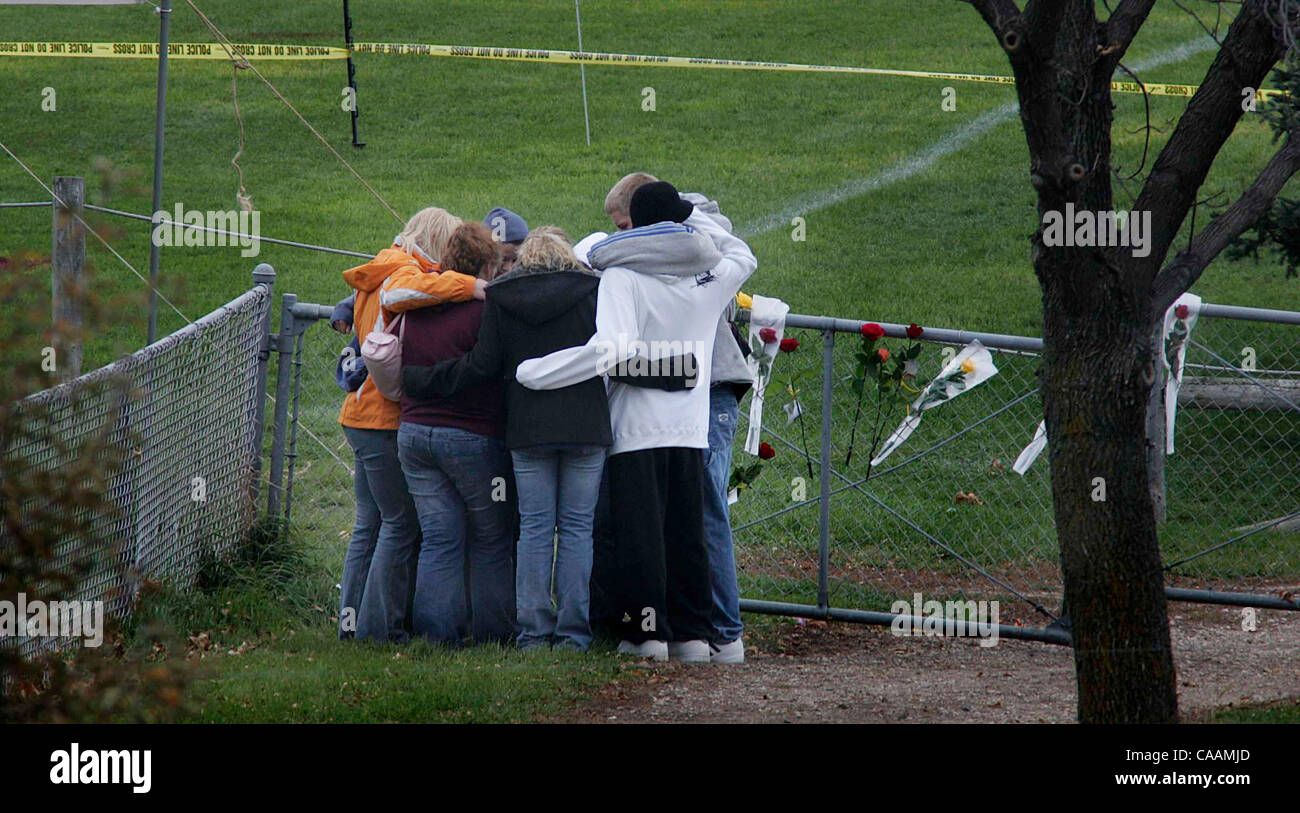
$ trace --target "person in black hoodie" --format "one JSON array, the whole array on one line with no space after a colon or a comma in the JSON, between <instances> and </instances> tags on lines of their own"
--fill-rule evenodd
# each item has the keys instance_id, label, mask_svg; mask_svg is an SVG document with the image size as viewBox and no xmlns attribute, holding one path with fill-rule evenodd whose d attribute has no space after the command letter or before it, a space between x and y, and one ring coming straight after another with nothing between
<instances>
[{"instance_id":1,"label":"person in black hoodie","mask_svg":"<svg viewBox=\"0 0 1300 813\"><path fill-rule=\"evenodd\" d=\"M489 285L484 317L475 346L464 356L432 366L409 366L402 369L405 392L415 398L447 396L486 380L506 381L505 441L512 454L520 516L520 532L517 545L516 594L520 649L550 645L585 651L593 639L589 617L593 516L607 450L612 441L605 383L599 377L556 390L528 390L513 379L519 362L585 343L594 333L599 276L579 264L563 231L544 226L532 232L519 248L518 267ZM656 375L637 375L618 379L635 385L674 390L694 386L694 355L651 366ZM628 364L628 371L647 368ZM658 375L659 369L679 373Z\"/></svg>"}]
</instances>

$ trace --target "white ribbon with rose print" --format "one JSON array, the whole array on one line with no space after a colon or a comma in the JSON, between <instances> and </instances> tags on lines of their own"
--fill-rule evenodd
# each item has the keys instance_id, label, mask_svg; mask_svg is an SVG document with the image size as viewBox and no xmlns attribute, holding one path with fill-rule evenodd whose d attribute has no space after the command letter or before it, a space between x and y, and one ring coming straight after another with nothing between
<instances>
[{"instance_id":1,"label":"white ribbon with rose print","mask_svg":"<svg viewBox=\"0 0 1300 813\"><path fill-rule=\"evenodd\" d=\"M1166 455L1174 453L1174 430L1178 395L1182 382L1187 343L1192 328L1196 323L1202 299L1194 294L1184 294L1165 312L1162 337L1161 361L1166 371L1165 405L1166 417ZM1045 422L1040 422L1033 439L1022 451L1013 466L1013 471L1023 476L1046 446ZM1171 365L1165 351L1177 320L1176 310L1179 305L1187 305L1189 315L1183 320L1186 331L1181 342L1175 350L1175 366Z\"/></svg>"},{"instance_id":2,"label":"white ribbon with rose print","mask_svg":"<svg viewBox=\"0 0 1300 813\"><path fill-rule=\"evenodd\" d=\"M1178 395L1182 385L1185 357L1191 331L1197 321L1202 299L1194 294L1184 293L1167 310L1164 317L1160 360L1164 367L1166 376L1165 395L1166 455L1172 455L1174 451L1175 425ZM1170 340L1174 339L1175 329L1180 320L1185 331L1174 347L1170 348ZM1184 319L1179 320L1175 313L1180 306L1186 306L1188 313ZM1168 352L1169 348L1174 350L1172 364Z\"/></svg>"},{"instance_id":3,"label":"white ribbon with rose print","mask_svg":"<svg viewBox=\"0 0 1300 813\"><path fill-rule=\"evenodd\" d=\"M923 412L948 401L971 389L996 374L998 370L993 363L991 353L976 339L959 351L921 393L911 406L908 415L899 426L885 441L876 457L870 462L873 467L882 462L911 435L921 421ZM940 381L961 369L964 363L969 360L974 368L963 375L964 387L958 388L954 383ZM939 398L926 398L939 386L945 387Z\"/></svg>"},{"instance_id":4,"label":"white ribbon with rose print","mask_svg":"<svg viewBox=\"0 0 1300 813\"><path fill-rule=\"evenodd\" d=\"M784 333L785 320L790 308L788 304L779 299L753 295L749 326L749 339L751 352L748 363L753 383L753 389L748 418L748 430L743 451L756 456L759 450L765 390L771 378L773 361L779 350L779 345ZM776 337L770 342L764 342L759 334L768 327L774 331Z\"/></svg>"}]
</instances>

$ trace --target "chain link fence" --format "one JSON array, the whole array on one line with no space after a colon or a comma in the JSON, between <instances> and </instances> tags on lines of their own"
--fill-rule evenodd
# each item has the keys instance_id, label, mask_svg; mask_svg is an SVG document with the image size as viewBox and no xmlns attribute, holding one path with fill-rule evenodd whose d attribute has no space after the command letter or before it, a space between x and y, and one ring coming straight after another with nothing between
<instances>
[{"instance_id":1,"label":"chain link fence","mask_svg":"<svg viewBox=\"0 0 1300 813\"><path fill-rule=\"evenodd\" d=\"M111 541L110 552L90 558L91 568L78 584L74 600L105 602L105 612L120 618L128 612L136 590L143 579L165 581L183 590L191 586L205 557L221 555L235 545L256 521L254 484L259 467L266 366L265 342L273 293L268 278L230 303L132 355L14 404L16 412L28 416L32 429L3 451L35 473L70 465L86 442L101 434L123 453L124 464L111 480L109 497L116 510L111 514L88 515L85 508L55 505L37 497L16 508L22 522L38 514L57 515L78 524L89 522L97 538ZM54 551L54 567L64 569L87 556L80 538L65 538ZM49 638L18 639L19 649L28 654L59 643ZM0 529L0 545L11 544Z\"/></svg>"},{"instance_id":2,"label":"chain link fence","mask_svg":"<svg viewBox=\"0 0 1300 813\"><path fill-rule=\"evenodd\" d=\"M785 335L800 341L797 350L777 355L761 435L777 452L731 508L742 593L750 610L822 614L837 608L886 613L895 600L999 600L1002 624L1025 629L1025 637L1065 642L1062 633L1042 629L1058 620L1062 596L1046 454L1021 475L1011 468L1033 437L1042 415L1036 380L1040 339L926 329L916 377L922 387L957 350L979 337L992 354L998 374L931 411L906 443L868 473L877 420L885 437L905 416L901 403L878 418L869 390L854 429L858 398L852 387L861 322L791 315ZM1292 596L1300 590L1300 497L1295 486L1300 457L1300 315L1206 306L1191 337L1176 423L1176 453L1165 460L1167 516L1160 530L1168 583L1182 599L1238 602L1299 609ZM334 382L334 368L348 337L327 328L328 307L294 302L284 304L293 339L281 345L292 357L294 377L278 387L286 406L284 514L297 530L335 546L339 562L352 524L352 456L336 420L343 393ZM750 399L745 400L734 452L737 465L754 461L742 451ZM886 324L885 346L902 349L905 326ZM786 409L792 387L801 408L794 419ZM823 451L823 418L829 408L830 423ZM822 451L829 459L823 488Z\"/></svg>"},{"instance_id":3,"label":"chain link fence","mask_svg":"<svg viewBox=\"0 0 1300 813\"><path fill-rule=\"evenodd\" d=\"M1036 380L1040 340L929 328L923 334L916 381L924 385L958 349L978 337L991 352L998 374L928 412L913 435L879 466L868 467L874 436L887 436L905 415L900 403L878 414L869 385L861 404L853 386L861 322L791 315L785 334L800 346L776 357L761 435L777 452L732 508L738 569L747 609L837 616L878 621L896 600L1000 600L1002 624L1025 629L1027 637L1064 642L1061 633L1048 634L1062 603L1046 456L1019 475L1011 467L1042 419ZM279 333L270 334L271 272L267 267L259 285L218 311L125 359L22 402L47 408L53 419L47 443L6 450L44 468L60 466L59 449L112 423L112 441L128 449L127 465L112 482L112 500L120 509L106 533L119 547L82 585L82 596L110 601L110 612L124 613L139 578L167 579L184 588L192 583L203 556L226 551L252 526L257 486L267 484L266 514L327 549L327 559L340 565L353 522L352 454L336 420L344 393L334 382L335 365L349 338L326 325L331 307L282 298ZM1165 460L1167 515L1160 532L1169 585L1189 600L1258 599L1258 606L1296 607L1293 593L1300 591L1300 496L1294 487L1300 442L1300 315L1205 306L1190 341L1176 424L1176 453ZM753 461L742 449L750 400L744 401L734 456L739 465ZM901 350L905 327L886 323L885 346ZM110 379L124 383L85 400L94 386ZM270 454L267 476L261 479L261 450ZM272 430L264 450L263 423Z\"/></svg>"},{"instance_id":4,"label":"chain link fence","mask_svg":"<svg viewBox=\"0 0 1300 813\"><path fill-rule=\"evenodd\" d=\"M1013 463L1033 438L1042 415L1035 377L1040 360L1031 338L982 336L999 373L928 412L910 439L869 472L876 413L869 383L853 441L858 398L852 388L860 323L791 316L785 334L800 341L796 351L778 354L764 412L763 436L778 452L732 510L743 596L810 606L888 610L896 599L911 602L916 592L937 600L999 599L1003 623L1028 627L1055 622L1063 598L1045 453L1022 476L1012 471ZM1300 439L1300 314L1274 314L1290 323L1259 321L1264 312L1206 306L1191 336L1176 420L1175 454L1165 459L1166 517L1159 530L1171 598L1248 603L1300 610L1300 492L1295 488ZM917 381L933 379L947 359L944 347L959 348L978 335L928 329L923 336ZM825 370L831 370L826 565L820 564L822 395ZM888 325L884 345L901 349L904 326ZM905 415L900 404L881 420L887 436ZM799 418L779 408L798 398ZM1226 310L1251 317L1229 319Z\"/></svg>"}]
</instances>

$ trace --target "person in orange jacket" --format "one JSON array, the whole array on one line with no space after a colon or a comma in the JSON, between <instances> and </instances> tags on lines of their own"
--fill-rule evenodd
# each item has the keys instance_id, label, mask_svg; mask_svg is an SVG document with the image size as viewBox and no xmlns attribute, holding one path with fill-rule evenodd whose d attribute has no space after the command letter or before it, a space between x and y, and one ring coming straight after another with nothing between
<instances>
[{"instance_id":1,"label":"person in orange jacket","mask_svg":"<svg viewBox=\"0 0 1300 813\"><path fill-rule=\"evenodd\" d=\"M340 610L339 637L405 641L413 571L418 554L420 533L414 505L398 459L397 433L400 423L400 405L383 397L368 377L355 392L346 393L338 420L355 455L354 487L357 513L345 559ZM355 290L353 331L361 344L372 330L387 330L398 312L437 303L484 299L485 282L469 275L441 269L438 262L451 232L463 221L438 207L427 207L414 215L389 247L368 262L343 272L343 280ZM361 359L346 359L344 364L362 364Z\"/></svg>"}]
</instances>

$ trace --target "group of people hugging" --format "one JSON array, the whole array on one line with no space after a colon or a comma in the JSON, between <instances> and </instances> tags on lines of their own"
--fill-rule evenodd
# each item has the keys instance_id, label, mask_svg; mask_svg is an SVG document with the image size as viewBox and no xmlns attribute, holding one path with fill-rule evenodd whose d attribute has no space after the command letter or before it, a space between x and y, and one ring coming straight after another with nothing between
<instances>
[{"instance_id":1,"label":"group of people hugging","mask_svg":"<svg viewBox=\"0 0 1300 813\"><path fill-rule=\"evenodd\" d=\"M419 211L375 259L342 273L354 293L335 310L333 325L355 336L337 377L346 393L339 420L355 456L356 516L341 579L340 636L397 642L416 635L450 647L492 642L527 649L555 647L586 651L597 631L619 641L618 652L663 661L741 663L745 653L727 495L739 400L752 382L745 343L733 322L740 288L757 267L754 255L713 201L639 172L620 178L604 201L616 232L592 234L576 245L555 225L532 229L514 212L498 206L481 222L463 220L436 206ZM386 399L354 354L373 330L401 337L401 402Z\"/></svg>"}]
</instances>

